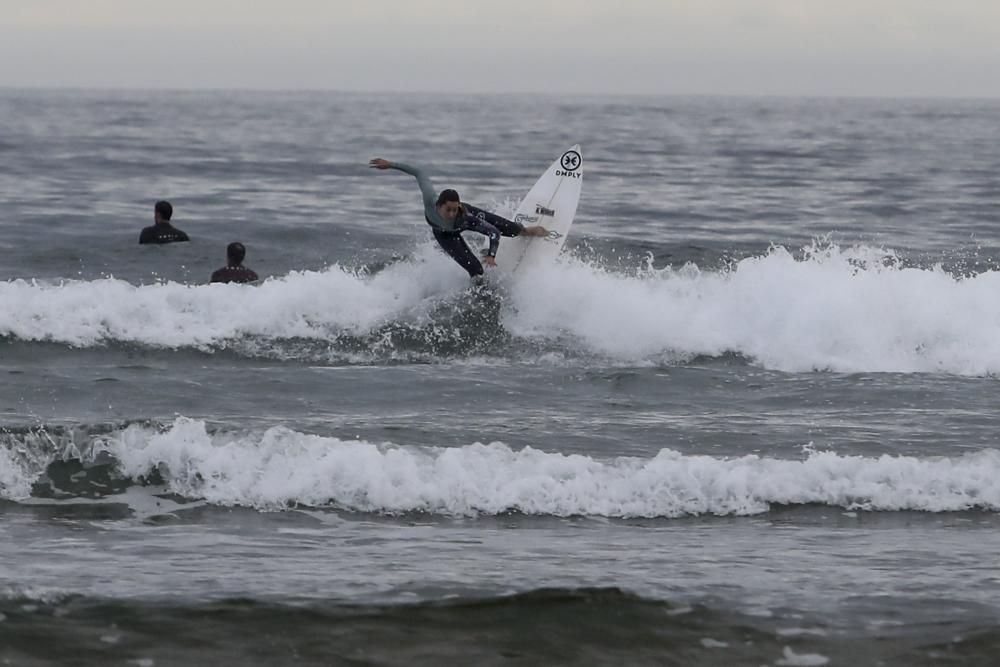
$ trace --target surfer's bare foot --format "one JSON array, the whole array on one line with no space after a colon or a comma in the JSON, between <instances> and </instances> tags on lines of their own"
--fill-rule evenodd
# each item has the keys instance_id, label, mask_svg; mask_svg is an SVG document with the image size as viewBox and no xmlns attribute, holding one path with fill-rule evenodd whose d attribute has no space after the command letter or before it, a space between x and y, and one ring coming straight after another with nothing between
<instances>
[{"instance_id":1,"label":"surfer's bare foot","mask_svg":"<svg viewBox=\"0 0 1000 667\"><path fill-rule=\"evenodd\" d=\"M526 236L539 237L548 235L548 231L544 227L540 226L530 226L524 228L521 233Z\"/></svg>"}]
</instances>

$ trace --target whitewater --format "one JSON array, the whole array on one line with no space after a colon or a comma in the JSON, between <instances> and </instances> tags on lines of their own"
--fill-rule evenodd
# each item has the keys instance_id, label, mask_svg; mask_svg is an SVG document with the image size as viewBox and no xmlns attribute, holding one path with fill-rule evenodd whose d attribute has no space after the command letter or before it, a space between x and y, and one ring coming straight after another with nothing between
<instances>
[{"instance_id":1,"label":"whitewater","mask_svg":"<svg viewBox=\"0 0 1000 667\"><path fill-rule=\"evenodd\" d=\"M5 478L0 480L0 497L24 501L45 471L57 458L92 464L110 458L118 475L139 486L155 475L167 493L222 506L244 506L269 512L302 506L391 514L415 512L456 516L496 515L513 512L529 515L668 518L689 515L751 515L766 512L774 505L827 505L848 510L945 512L978 509L1000 512L1000 450L987 450L954 457L846 456L805 446L799 461L750 455L730 458L686 455L664 448L651 458L619 457L610 459L546 452L530 447L514 450L500 442L453 447L417 447L316 436L277 426L257 433L210 432L204 421L180 418L160 429L134 425L79 446L50 447L47 455L15 456L13 447L0 449Z\"/></svg>"},{"instance_id":2,"label":"whitewater","mask_svg":"<svg viewBox=\"0 0 1000 667\"><path fill-rule=\"evenodd\" d=\"M906 267L893 252L880 248L812 245L795 252L775 246L763 255L742 259L723 270L702 270L695 264L658 268L650 262L621 271L569 258L507 284L499 324L514 338L551 342L568 352L598 356L626 366L734 354L764 368L788 372L828 371L846 373L880 372L991 375L1000 371L1000 312L993 306L1000 283L998 271L956 276L939 267ZM117 279L48 282L19 280L0 283L0 333L14 340L60 343L76 347L123 344L168 348L220 349L242 339L269 342L297 339L327 343L336 353L338 337L371 337L393 322L421 331L427 342L437 329L441 303L460 298L467 288L457 283L431 247L424 246L420 255L375 273L333 265L322 271L305 271L272 278L252 290L233 285L133 284Z\"/></svg>"}]
</instances>

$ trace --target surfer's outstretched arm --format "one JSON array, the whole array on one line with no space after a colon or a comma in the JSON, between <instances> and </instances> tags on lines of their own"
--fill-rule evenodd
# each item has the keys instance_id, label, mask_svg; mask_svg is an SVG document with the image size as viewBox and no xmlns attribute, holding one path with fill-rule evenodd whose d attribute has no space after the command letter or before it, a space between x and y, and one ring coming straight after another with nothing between
<instances>
[{"instance_id":1,"label":"surfer's outstretched arm","mask_svg":"<svg viewBox=\"0 0 1000 667\"><path fill-rule=\"evenodd\" d=\"M401 163L393 162L379 158L375 158L370 161L369 166L380 170L395 169L411 175L416 178L421 191L425 207L433 210L437 196L434 186L424 171L418 167L413 166Z\"/></svg>"}]
</instances>

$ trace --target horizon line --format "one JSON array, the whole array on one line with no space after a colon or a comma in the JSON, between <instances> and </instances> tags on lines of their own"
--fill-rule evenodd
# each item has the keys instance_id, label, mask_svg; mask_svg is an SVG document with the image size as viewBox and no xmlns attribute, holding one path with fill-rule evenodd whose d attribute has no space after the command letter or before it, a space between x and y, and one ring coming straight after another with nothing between
<instances>
[{"instance_id":1,"label":"horizon line","mask_svg":"<svg viewBox=\"0 0 1000 667\"><path fill-rule=\"evenodd\" d=\"M465 97L478 96L490 97L511 96L521 97L532 96L551 98L591 97L596 98L722 98L769 99L864 100L960 101L1000 101L1000 94L966 95L925 93L919 94L912 93L891 95L862 93L815 93L763 92L759 93L737 92L603 92L565 91L561 92L525 90L517 91L474 90L459 92L451 90L404 90L312 87L283 88L277 87L249 87L243 86L221 87L196 86L192 87L163 86L145 87L124 85L92 86L64 85L6 84L0 83L0 91L58 92L159 93L243 93L272 94L312 94L323 93L357 95L376 95Z\"/></svg>"}]
</instances>

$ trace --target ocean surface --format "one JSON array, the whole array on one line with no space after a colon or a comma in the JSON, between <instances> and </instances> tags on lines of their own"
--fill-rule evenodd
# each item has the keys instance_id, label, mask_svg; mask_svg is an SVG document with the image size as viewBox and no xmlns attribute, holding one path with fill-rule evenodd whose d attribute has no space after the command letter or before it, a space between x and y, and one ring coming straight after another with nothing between
<instances>
[{"instance_id":1,"label":"ocean surface","mask_svg":"<svg viewBox=\"0 0 1000 667\"><path fill-rule=\"evenodd\" d=\"M995 665L1000 654L1000 141L1000 101L361 95L324 93L3 91L0 104L0 664L21 665L849 665ZM508 215L550 162L579 141L586 173L576 222L559 262L476 287L430 238L414 178L366 168L374 156L426 166L439 188L456 187L465 200ZM138 246L157 199L169 199L190 244ZM208 285L231 240L243 242L259 285Z\"/></svg>"}]
</instances>

